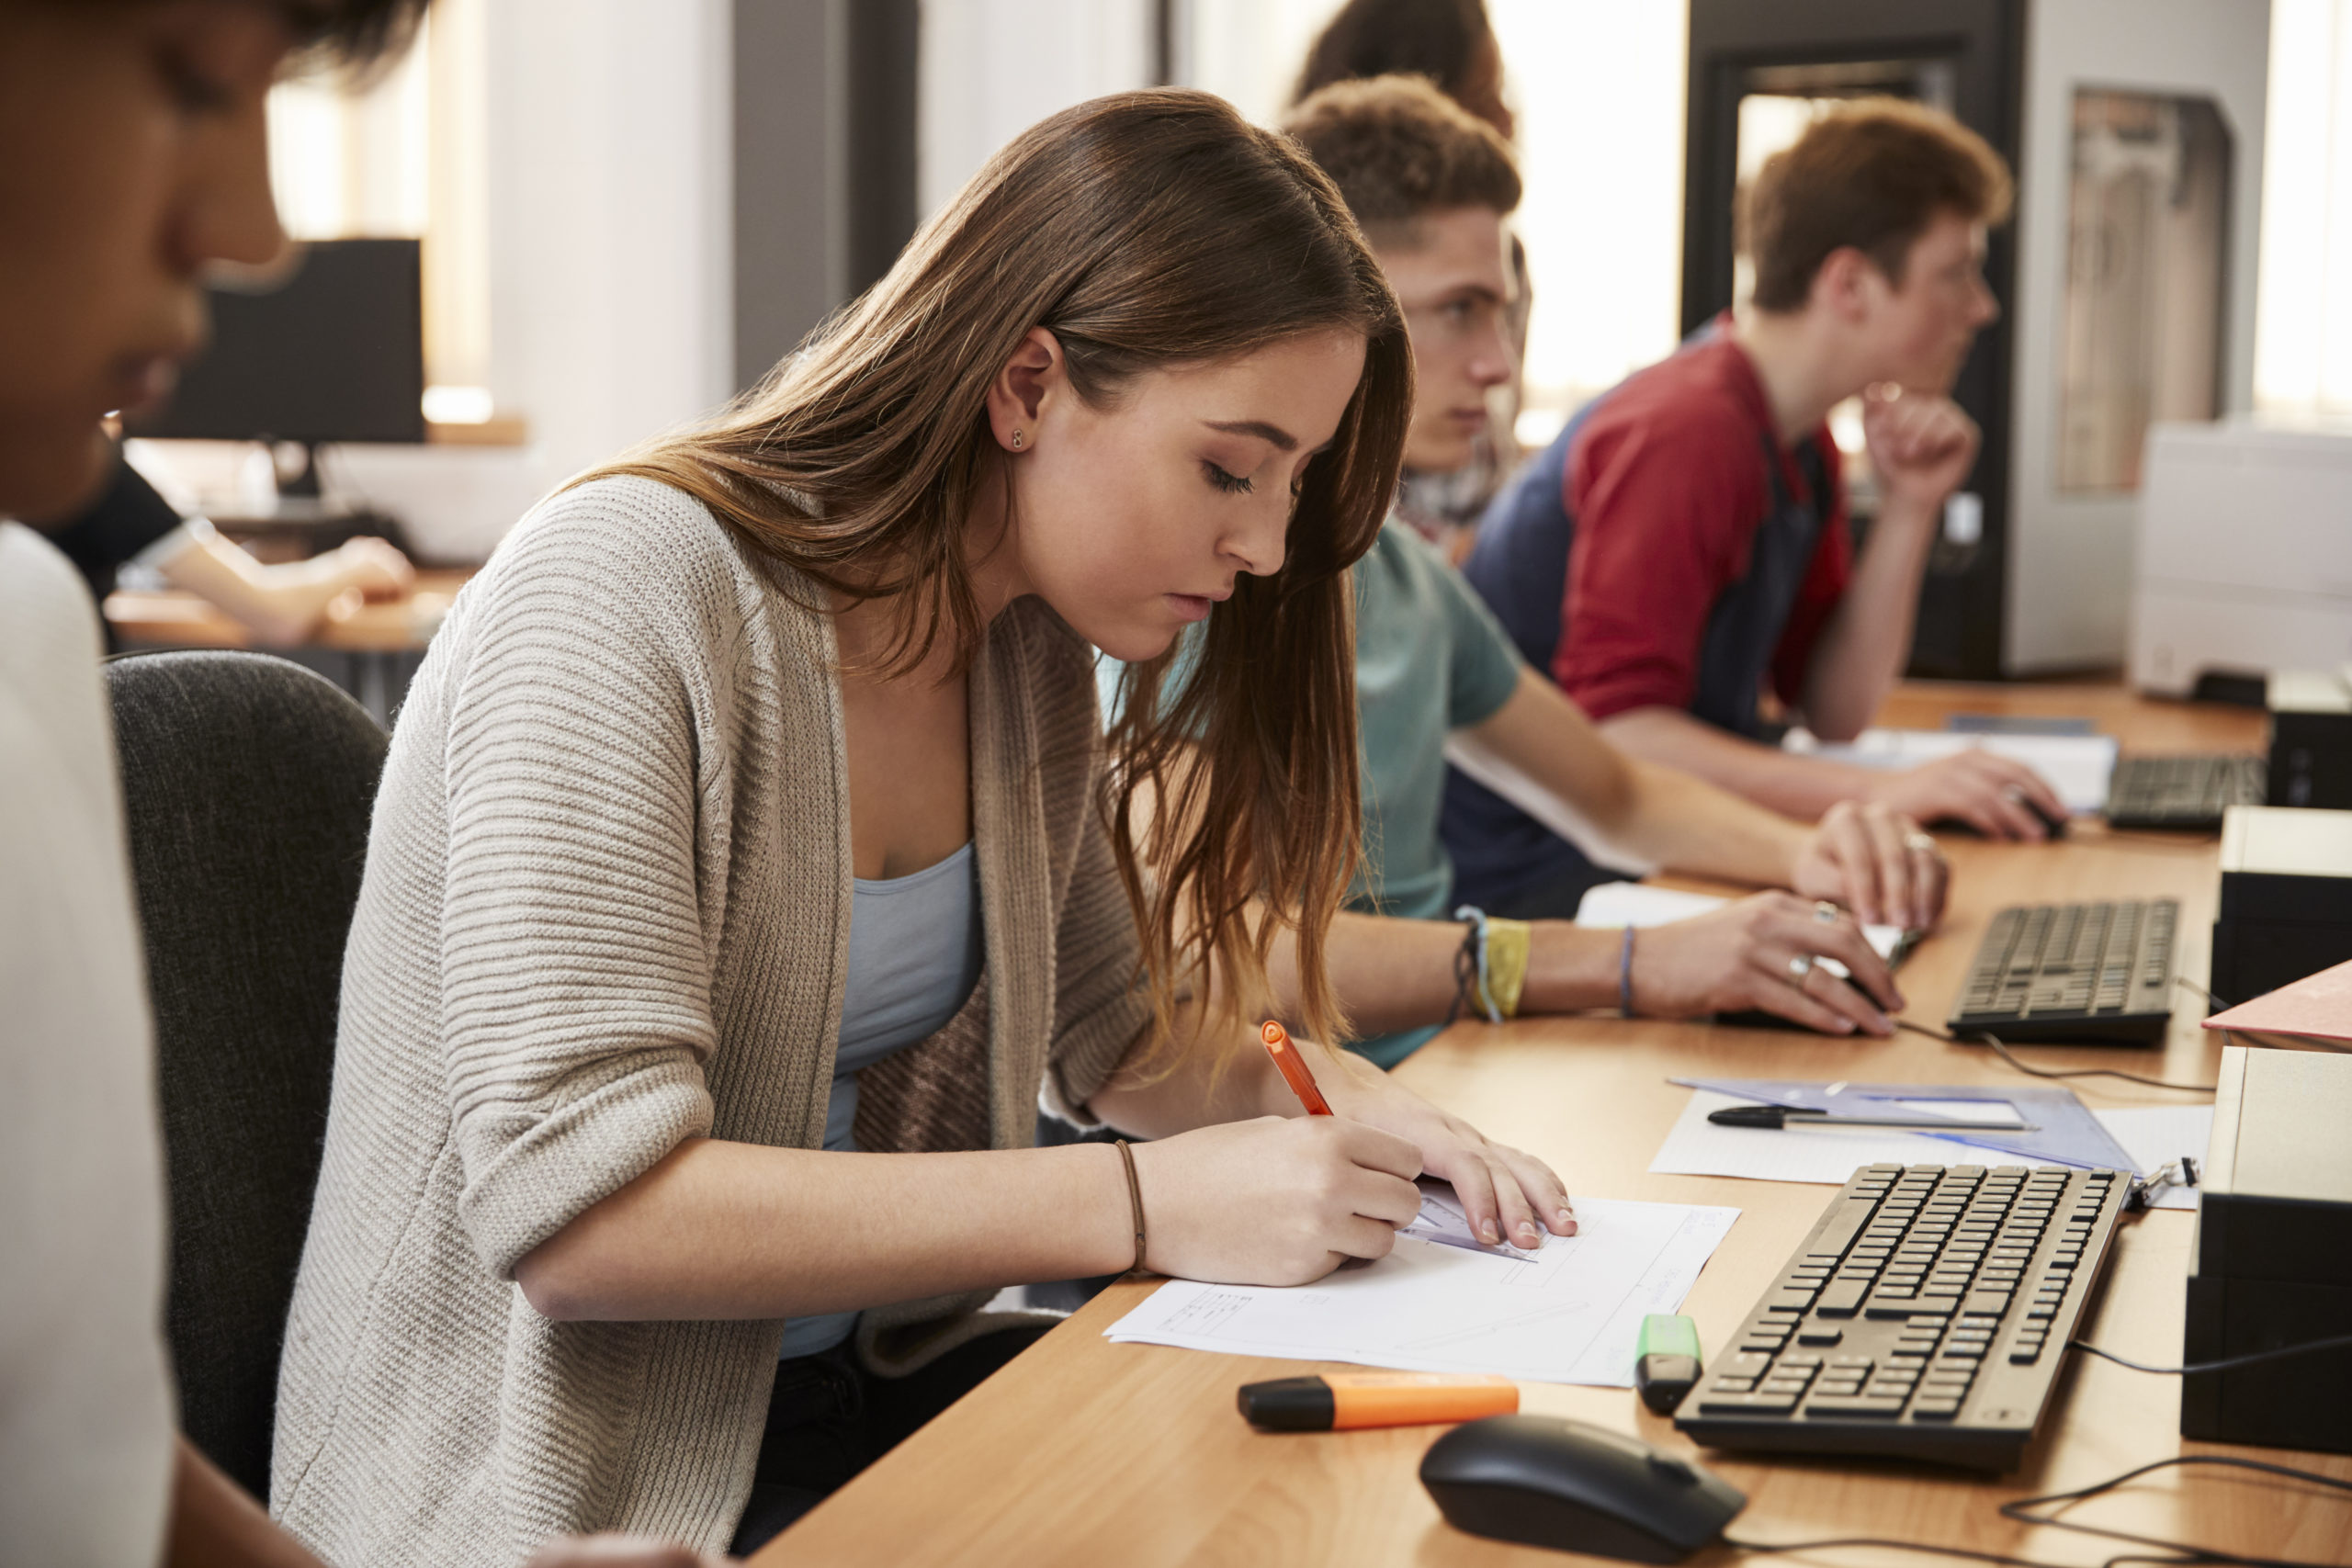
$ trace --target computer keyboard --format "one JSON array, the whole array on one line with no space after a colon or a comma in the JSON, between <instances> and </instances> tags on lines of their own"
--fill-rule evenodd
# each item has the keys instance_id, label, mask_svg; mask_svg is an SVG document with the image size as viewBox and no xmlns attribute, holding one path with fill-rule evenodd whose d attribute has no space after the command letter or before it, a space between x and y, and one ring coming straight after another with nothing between
<instances>
[{"instance_id":1,"label":"computer keyboard","mask_svg":"<svg viewBox=\"0 0 2352 1568\"><path fill-rule=\"evenodd\" d=\"M1701 1442L1720 1448L1910 1457L1995 1471L2015 1469L2046 1408L2069 1341L2095 1287L2131 1184L2128 1174L2053 1168L1887 1165L1860 1168L1834 1199L1724 1353L1677 1408L1675 1426Z\"/></svg>"},{"instance_id":2,"label":"computer keyboard","mask_svg":"<svg viewBox=\"0 0 2352 1568\"><path fill-rule=\"evenodd\" d=\"M2007 1043L2149 1043L2164 1038L2173 1002L2173 947L2180 910L2177 899L2156 899L2012 908L1998 912L1977 950L1947 1022L1956 1037L1989 1033Z\"/></svg>"},{"instance_id":3,"label":"computer keyboard","mask_svg":"<svg viewBox=\"0 0 2352 1568\"><path fill-rule=\"evenodd\" d=\"M2113 769L2105 817L2112 828L2218 831L2227 806L2264 804L2267 787L2267 759L2257 754L2123 757Z\"/></svg>"}]
</instances>

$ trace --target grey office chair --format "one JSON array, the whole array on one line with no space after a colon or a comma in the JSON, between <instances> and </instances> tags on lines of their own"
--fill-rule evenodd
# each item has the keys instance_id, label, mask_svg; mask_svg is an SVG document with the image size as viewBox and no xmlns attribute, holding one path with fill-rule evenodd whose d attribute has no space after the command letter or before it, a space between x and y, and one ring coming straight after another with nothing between
<instances>
[{"instance_id":1,"label":"grey office chair","mask_svg":"<svg viewBox=\"0 0 2352 1568\"><path fill-rule=\"evenodd\" d=\"M355 701L318 675L280 659L243 652L171 652L119 659L106 667L125 794L130 849L157 1026L160 1098L170 1199L171 1252L166 1324L180 1391L182 1428L218 1465L259 1497L267 1494L277 1378L284 1325L317 1179L328 1105L343 952L359 886L372 803L388 740Z\"/></svg>"}]
</instances>

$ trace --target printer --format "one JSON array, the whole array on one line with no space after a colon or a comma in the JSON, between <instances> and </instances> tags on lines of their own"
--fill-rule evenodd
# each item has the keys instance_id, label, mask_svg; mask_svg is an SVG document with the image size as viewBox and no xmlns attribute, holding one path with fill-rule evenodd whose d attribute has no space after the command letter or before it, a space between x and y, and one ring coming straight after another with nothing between
<instances>
[{"instance_id":1,"label":"printer","mask_svg":"<svg viewBox=\"0 0 2352 1568\"><path fill-rule=\"evenodd\" d=\"M2352 810L2352 681L2346 669L2333 672L2280 670L2268 676L2267 700L2271 720L2271 742L2268 758L2267 803L2273 806Z\"/></svg>"},{"instance_id":2,"label":"printer","mask_svg":"<svg viewBox=\"0 0 2352 1568\"><path fill-rule=\"evenodd\" d=\"M2182 696L2249 684L2275 670L2335 670L2352 657L2352 426L2295 427L2236 416L2209 423L2162 423L2150 426L2146 444L2132 593L2129 671L2133 685L2151 694Z\"/></svg>"},{"instance_id":3,"label":"printer","mask_svg":"<svg viewBox=\"0 0 2352 1568\"><path fill-rule=\"evenodd\" d=\"M2233 1006L2352 958L2352 811L2234 805L2225 809L2220 853L2220 888L2212 942L2211 993L2218 1007Z\"/></svg>"},{"instance_id":4,"label":"printer","mask_svg":"<svg viewBox=\"0 0 2352 1568\"><path fill-rule=\"evenodd\" d=\"M2213 1128L2205 1163L2188 1284L2184 1362L2191 1365L2335 1337L2352 1330L2352 1055L2229 1046L2222 1051ZM2187 1374L2183 1382L2180 1430L2188 1438L2352 1453L2352 1346L2220 1371Z\"/></svg>"}]
</instances>

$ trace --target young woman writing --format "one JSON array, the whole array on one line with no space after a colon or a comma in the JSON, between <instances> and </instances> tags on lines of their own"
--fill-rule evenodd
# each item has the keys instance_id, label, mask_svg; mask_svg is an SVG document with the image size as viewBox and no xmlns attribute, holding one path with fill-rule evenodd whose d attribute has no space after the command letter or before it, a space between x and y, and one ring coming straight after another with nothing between
<instances>
[{"instance_id":1,"label":"young woman writing","mask_svg":"<svg viewBox=\"0 0 2352 1568\"><path fill-rule=\"evenodd\" d=\"M594 1523L749 1547L1005 1357L978 1306L1001 1285L1146 1267L1204 1279L1292 1283L1389 1249L1423 1169L1453 1179L1479 1221L1524 1241L1574 1224L1558 1179L1348 1058L1305 1043L1338 1117L1305 1119L1247 1026L1204 1001L1204 973L1258 984L1273 934L1245 916L1259 899L1294 923L1311 1022L1332 1023L1320 950L1358 836L1347 566L1371 544L1396 481L1410 394L1409 351L1393 299L1333 189L1293 147L1205 95L1159 91L1100 100L1045 121L999 154L869 294L722 420L588 476L526 518L455 607L410 695L392 748L349 955L333 1126L286 1352L274 1484L277 1509L333 1562L489 1561L545 1534ZM1136 717L1101 736L1090 668L1097 649L1141 666ZM1038 1100L1156 1141L1030 1148ZM1163 715L1154 697L1179 628L1206 620L1202 669ZM1189 739L1206 756L1149 829L1127 820Z\"/></svg>"}]
</instances>

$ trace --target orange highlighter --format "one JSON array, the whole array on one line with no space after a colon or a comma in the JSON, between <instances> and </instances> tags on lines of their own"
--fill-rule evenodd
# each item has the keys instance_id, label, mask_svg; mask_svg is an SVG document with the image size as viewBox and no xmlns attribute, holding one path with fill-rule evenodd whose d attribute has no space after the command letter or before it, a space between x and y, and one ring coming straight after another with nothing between
<instances>
[{"instance_id":1,"label":"orange highlighter","mask_svg":"<svg viewBox=\"0 0 2352 1568\"><path fill-rule=\"evenodd\" d=\"M1333 1115L1309 1069L1282 1024L1269 1020L1261 1026L1261 1038L1266 1049L1292 1091L1309 1115Z\"/></svg>"},{"instance_id":2,"label":"orange highlighter","mask_svg":"<svg viewBox=\"0 0 2352 1568\"><path fill-rule=\"evenodd\" d=\"M1495 1415L1514 1414L1519 1408L1519 1389L1511 1381L1498 1377L1367 1372L1290 1378L1246 1384L1238 1392L1239 1411L1252 1426L1270 1431L1325 1431L1395 1426L1463 1422Z\"/></svg>"}]
</instances>

